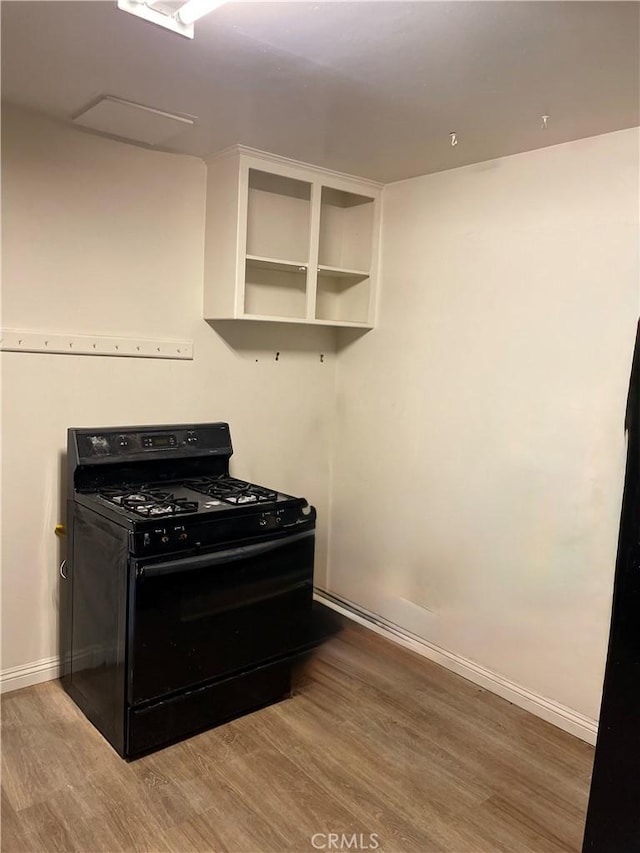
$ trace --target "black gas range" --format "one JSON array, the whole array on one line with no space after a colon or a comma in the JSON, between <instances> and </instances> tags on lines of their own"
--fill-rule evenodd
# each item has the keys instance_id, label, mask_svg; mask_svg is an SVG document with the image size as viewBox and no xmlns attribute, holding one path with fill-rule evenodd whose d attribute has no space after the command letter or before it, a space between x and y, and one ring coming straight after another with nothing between
<instances>
[{"instance_id":1,"label":"black gas range","mask_svg":"<svg viewBox=\"0 0 640 853\"><path fill-rule=\"evenodd\" d=\"M61 644L64 687L88 717L123 757L134 757L289 695L292 661L315 644L312 617L315 511L305 500L229 476L232 447L228 424L213 424L68 430L67 559L61 582Z\"/></svg>"}]
</instances>

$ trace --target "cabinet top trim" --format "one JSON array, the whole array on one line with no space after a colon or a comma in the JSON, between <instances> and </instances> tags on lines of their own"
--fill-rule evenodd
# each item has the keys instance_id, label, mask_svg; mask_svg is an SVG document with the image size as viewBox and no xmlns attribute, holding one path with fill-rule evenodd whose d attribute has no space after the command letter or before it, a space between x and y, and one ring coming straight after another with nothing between
<instances>
[{"instance_id":1,"label":"cabinet top trim","mask_svg":"<svg viewBox=\"0 0 640 853\"><path fill-rule=\"evenodd\" d=\"M205 158L207 164L220 160L240 156L254 157L266 163L272 163L287 166L298 169L304 169L306 172L316 174L319 178L326 177L355 183L367 188L382 190L384 184L380 182L296 160L243 145L237 144L225 148Z\"/></svg>"}]
</instances>

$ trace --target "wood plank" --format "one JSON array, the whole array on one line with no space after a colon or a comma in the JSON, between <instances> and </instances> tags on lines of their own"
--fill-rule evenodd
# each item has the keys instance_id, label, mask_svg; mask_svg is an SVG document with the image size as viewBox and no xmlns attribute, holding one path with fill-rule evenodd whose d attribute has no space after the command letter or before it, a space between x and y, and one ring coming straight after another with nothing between
<instances>
[{"instance_id":1,"label":"wood plank","mask_svg":"<svg viewBox=\"0 0 640 853\"><path fill-rule=\"evenodd\" d=\"M449 671L358 626L349 626L296 671L294 697L130 763L121 760L54 681L4 695L2 702L2 852L31 853L38 851L194 853L298 853L311 848L313 833L377 834L381 853L574 853L580 848L593 754L591 747Z\"/></svg>"}]
</instances>

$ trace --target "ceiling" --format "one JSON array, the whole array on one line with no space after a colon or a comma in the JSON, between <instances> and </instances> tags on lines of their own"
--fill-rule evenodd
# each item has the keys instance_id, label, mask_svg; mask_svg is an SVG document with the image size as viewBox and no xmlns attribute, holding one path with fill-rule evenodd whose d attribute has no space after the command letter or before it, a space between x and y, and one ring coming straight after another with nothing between
<instances>
[{"instance_id":1,"label":"ceiling","mask_svg":"<svg viewBox=\"0 0 640 853\"><path fill-rule=\"evenodd\" d=\"M232 144L240 143L319 165L387 182L476 162L640 124L640 5L636 2L362 2L230 2L196 23L193 42L117 9L114 1L88 0L2 3L2 99L66 121L102 95L111 95L171 112L198 116L198 122L165 142L162 149L204 156ZM460 143L452 148L448 135L456 131ZM547 130L542 128L542 114L549 115Z\"/></svg>"}]
</instances>

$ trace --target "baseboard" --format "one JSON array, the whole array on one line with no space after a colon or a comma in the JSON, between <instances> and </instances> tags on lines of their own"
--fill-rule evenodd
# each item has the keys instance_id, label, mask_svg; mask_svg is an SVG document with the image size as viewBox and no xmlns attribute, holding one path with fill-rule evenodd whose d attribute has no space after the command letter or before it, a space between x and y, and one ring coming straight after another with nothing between
<instances>
[{"instance_id":1,"label":"baseboard","mask_svg":"<svg viewBox=\"0 0 640 853\"><path fill-rule=\"evenodd\" d=\"M326 591L315 589L315 599L336 611L386 638L429 659L539 717L590 744L595 745L597 733L597 721L587 717L576 711L537 694L510 680L465 658L433 644L408 632L378 615L368 611L349 601Z\"/></svg>"},{"instance_id":2,"label":"baseboard","mask_svg":"<svg viewBox=\"0 0 640 853\"><path fill-rule=\"evenodd\" d=\"M60 661L58 657L51 657L25 665L5 669L0 672L0 693L8 692L58 678L60 673Z\"/></svg>"}]
</instances>

